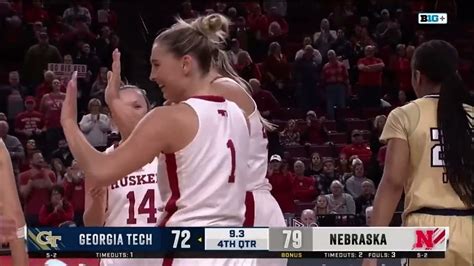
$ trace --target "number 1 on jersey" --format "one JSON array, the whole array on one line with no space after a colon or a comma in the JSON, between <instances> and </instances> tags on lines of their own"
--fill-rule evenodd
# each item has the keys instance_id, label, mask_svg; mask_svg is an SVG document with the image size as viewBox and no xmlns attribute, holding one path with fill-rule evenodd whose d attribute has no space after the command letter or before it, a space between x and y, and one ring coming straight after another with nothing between
<instances>
[{"instance_id":1,"label":"number 1 on jersey","mask_svg":"<svg viewBox=\"0 0 474 266\"><path fill-rule=\"evenodd\" d=\"M235 148L233 143L232 140L229 139L227 143L227 148L231 149L230 150L231 156L231 173L228 180L228 183L234 183L235 181L235 170L236 166L235 157Z\"/></svg>"}]
</instances>

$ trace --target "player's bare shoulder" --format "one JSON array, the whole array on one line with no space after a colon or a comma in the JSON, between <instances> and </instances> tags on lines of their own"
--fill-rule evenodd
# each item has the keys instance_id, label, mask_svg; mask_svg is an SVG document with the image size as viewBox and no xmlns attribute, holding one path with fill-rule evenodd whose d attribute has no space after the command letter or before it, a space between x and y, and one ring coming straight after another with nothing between
<instances>
[{"instance_id":1,"label":"player's bare shoulder","mask_svg":"<svg viewBox=\"0 0 474 266\"><path fill-rule=\"evenodd\" d=\"M184 103L180 103L167 106L158 107L149 112L145 118L154 122L150 123L146 123L155 128L149 130L159 133L159 135L169 140L163 151L166 153L172 153L181 149L191 142L197 133L199 126L199 121L196 112L188 105Z\"/></svg>"},{"instance_id":2,"label":"player's bare shoulder","mask_svg":"<svg viewBox=\"0 0 474 266\"><path fill-rule=\"evenodd\" d=\"M230 101L234 102L249 115L255 110L255 105L251 97L240 84L233 80L229 78L221 78L214 81L211 86L219 95Z\"/></svg>"}]
</instances>

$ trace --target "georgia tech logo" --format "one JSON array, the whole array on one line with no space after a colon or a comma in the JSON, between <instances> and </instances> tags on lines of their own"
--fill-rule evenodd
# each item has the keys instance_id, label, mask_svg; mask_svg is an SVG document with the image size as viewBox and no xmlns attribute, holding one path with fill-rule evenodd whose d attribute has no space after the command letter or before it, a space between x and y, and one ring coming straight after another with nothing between
<instances>
[{"instance_id":1,"label":"georgia tech logo","mask_svg":"<svg viewBox=\"0 0 474 266\"><path fill-rule=\"evenodd\" d=\"M63 237L59 236L53 236L51 231L42 231L37 234L36 239L37 243L41 245L48 245L48 244L53 248L57 248L58 246L57 241L61 241Z\"/></svg>"}]
</instances>

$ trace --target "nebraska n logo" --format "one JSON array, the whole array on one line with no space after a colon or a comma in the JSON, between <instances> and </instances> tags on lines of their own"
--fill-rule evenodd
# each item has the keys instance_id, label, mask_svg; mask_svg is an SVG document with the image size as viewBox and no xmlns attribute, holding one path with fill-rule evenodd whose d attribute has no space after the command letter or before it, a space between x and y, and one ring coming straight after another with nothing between
<instances>
[{"instance_id":1,"label":"nebraska n logo","mask_svg":"<svg viewBox=\"0 0 474 266\"><path fill-rule=\"evenodd\" d=\"M436 246L444 241L445 241L446 231L445 229L437 228L435 229L424 229L426 230L419 229L415 231L416 236L416 240L414 245L412 249L417 250L431 250Z\"/></svg>"}]
</instances>

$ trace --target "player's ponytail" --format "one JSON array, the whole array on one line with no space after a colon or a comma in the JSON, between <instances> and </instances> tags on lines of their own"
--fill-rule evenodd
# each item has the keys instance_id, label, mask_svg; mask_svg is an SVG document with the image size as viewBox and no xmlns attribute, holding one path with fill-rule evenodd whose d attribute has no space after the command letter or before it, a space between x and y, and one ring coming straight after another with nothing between
<instances>
[{"instance_id":1,"label":"player's ponytail","mask_svg":"<svg viewBox=\"0 0 474 266\"><path fill-rule=\"evenodd\" d=\"M219 74L223 76L231 79L238 83L240 86L246 90L250 97L252 96L252 90L250 85L247 81L240 77L232 66L228 57L225 51L219 49L217 57L213 61L213 67L218 70ZM276 126L264 118L258 113L261 121L266 131L272 131L276 129Z\"/></svg>"},{"instance_id":2,"label":"player's ponytail","mask_svg":"<svg viewBox=\"0 0 474 266\"><path fill-rule=\"evenodd\" d=\"M413 57L412 65L414 71L418 71L433 83L432 85L440 85L440 92L437 110L437 122L440 134L441 150L443 156L444 166L448 181L456 193L466 206L472 208L473 204L472 193L474 173L474 152L472 124L473 122L472 117L468 118L469 115L464 108L463 104L474 105L472 98L457 72L459 57L457 51L452 45L445 41L437 40L433 40L421 44L416 50Z\"/></svg>"},{"instance_id":3,"label":"player's ponytail","mask_svg":"<svg viewBox=\"0 0 474 266\"><path fill-rule=\"evenodd\" d=\"M469 119L463 106L464 103L474 105L470 96L462 81L461 77L455 72L447 75L441 84L437 113L438 126L442 135L441 139L441 148L444 155L445 169L449 182L466 206L473 207L473 195L474 159L473 130L474 126Z\"/></svg>"}]
</instances>

